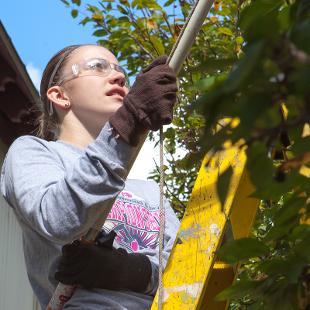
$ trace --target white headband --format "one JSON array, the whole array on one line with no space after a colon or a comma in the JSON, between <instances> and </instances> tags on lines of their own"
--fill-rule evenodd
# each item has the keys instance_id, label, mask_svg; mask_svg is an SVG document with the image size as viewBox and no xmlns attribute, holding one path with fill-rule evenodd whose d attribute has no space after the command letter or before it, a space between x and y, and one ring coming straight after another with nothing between
<instances>
[{"instance_id":1,"label":"white headband","mask_svg":"<svg viewBox=\"0 0 310 310\"><path fill-rule=\"evenodd\" d=\"M74 48L70 50L67 50L64 54L59 60L55 66L50 77L47 90L48 89L52 86L54 78L60 66L68 55L77 48L80 47L79 45ZM49 116L53 115L53 104L49 99L49 107L48 112Z\"/></svg>"}]
</instances>

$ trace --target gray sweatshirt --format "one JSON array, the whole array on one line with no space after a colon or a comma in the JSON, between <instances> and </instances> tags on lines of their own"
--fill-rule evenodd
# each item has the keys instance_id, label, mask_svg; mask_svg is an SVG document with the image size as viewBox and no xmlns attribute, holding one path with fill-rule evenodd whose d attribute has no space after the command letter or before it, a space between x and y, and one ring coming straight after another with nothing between
<instances>
[{"instance_id":1,"label":"gray sweatshirt","mask_svg":"<svg viewBox=\"0 0 310 310\"><path fill-rule=\"evenodd\" d=\"M84 150L64 142L58 141L49 142L33 136L24 136L17 139L11 146L5 159L1 174L1 192L14 211L23 231L24 254L29 280L42 308L46 307L57 285L54 275L63 245L81 237L93 226L97 218L106 213L107 204L117 197L105 223L103 229L107 231L113 230L118 234L113 244L116 248L121 247L130 252L145 253L152 263L152 278L145 293L137 293L126 291L112 291L100 289L91 290L77 289L72 297L66 304L64 309L86 310L109 309L149 309L158 285L159 189L155 182L136 180L124 180L127 173L128 165L135 153L135 149L119 139L114 138L108 122L95 141ZM166 263L177 233L179 222L170 206L165 203L166 219L164 250L164 259Z\"/></svg>"}]
</instances>

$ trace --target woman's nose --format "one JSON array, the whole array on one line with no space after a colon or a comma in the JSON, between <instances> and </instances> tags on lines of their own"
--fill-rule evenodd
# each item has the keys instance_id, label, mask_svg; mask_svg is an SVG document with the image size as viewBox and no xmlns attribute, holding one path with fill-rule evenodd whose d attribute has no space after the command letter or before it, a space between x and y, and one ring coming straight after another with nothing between
<instances>
[{"instance_id":1,"label":"woman's nose","mask_svg":"<svg viewBox=\"0 0 310 310\"><path fill-rule=\"evenodd\" d=\"M122 87L125 86L126 82L126 80L125 75L121 72L114 70L112 70L109 76L109 82L112 84L117 84Z\"/></svg>"}]
</instances>

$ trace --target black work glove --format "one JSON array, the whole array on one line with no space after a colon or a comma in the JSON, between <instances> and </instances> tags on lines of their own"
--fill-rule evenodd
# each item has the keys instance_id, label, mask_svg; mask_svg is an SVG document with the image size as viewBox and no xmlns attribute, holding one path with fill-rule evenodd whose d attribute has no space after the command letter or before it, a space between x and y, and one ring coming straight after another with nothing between
<instances>
[{"instance_id":1,"label":"black work glove","mask_svg":"<svg viewBox=\"0 0 310 310\"><path fill-rule=\"evenodd\" d=\"M97 244L89 244L75 241L62 247L62 256L58 266L58 270L55 274L56 280L69 285L79 285L88 289L97 288L115 290L129 290L137 292L144 292L150 280L152 271L150 262L146 255L134 253L130 254L123 249L116 249L112 247L111 239Z\"/></svg>"},{"instance_id":2,"label":"black work glove","mask_svg":"<svg viewBox=\"0 0 310 310\"><path fill-rule=\"evenodd\" d=\"M123 104L110 118L110 122L119 135L129 144L135 146L139 143L140 137L144 135L147 130L157 131L163 125L170 124L173 117L173 107L176 101L177 84L176 83L176 76L173 70L166 64L167 56L161 56L153 61L150 65L139 74L128 94L124 97Z\"/></svg>"}]
</instances>

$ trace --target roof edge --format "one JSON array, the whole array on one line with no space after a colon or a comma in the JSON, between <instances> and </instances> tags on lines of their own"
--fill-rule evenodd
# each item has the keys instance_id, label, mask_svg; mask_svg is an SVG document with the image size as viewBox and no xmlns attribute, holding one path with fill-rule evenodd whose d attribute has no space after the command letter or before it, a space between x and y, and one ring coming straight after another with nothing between
<instances>
[{"instance_id":1,"label":"roof edge","mask_svg":"<svg viewBox=\"0 0 310 310\"><path fill-rule=\"evenodd\" d=\"M4 44L16 68L15 67L17 73L19 73L21 78L25 84L30 94L32 100L37 104L39 100L39 93L35 87L31 79L30 78L25 66L18 54L13 44L11 39L5 29L0 19L0 38Z\"/></svg>"}]
</instances>

